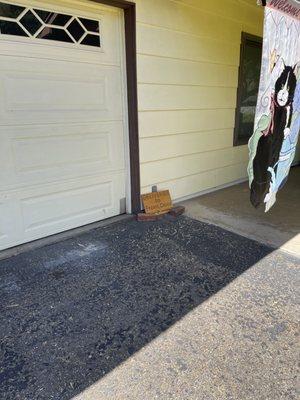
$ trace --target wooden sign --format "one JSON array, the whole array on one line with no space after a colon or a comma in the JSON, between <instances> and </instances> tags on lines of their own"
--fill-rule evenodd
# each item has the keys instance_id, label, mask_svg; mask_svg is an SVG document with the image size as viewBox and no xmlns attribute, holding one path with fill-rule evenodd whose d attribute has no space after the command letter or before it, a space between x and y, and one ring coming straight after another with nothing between
<instances>
[{"instance_id":1,"label":"wooden sign","mask_svg":"<svg viewBox=\"0 0 300 400\"><path fill-rule=\"evenodd\" d=\"M169 191L165 190L166 191L160 191L142 195L142 199L146 214L158 214L165 213L169 212L172 207L172 203Z\"/></svg>"}]
</instances>

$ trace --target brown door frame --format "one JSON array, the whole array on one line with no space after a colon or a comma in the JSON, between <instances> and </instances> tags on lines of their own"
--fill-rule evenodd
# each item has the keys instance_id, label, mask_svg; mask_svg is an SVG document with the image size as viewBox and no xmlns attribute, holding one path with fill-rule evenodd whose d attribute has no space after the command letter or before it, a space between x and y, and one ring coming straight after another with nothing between
<instances>
[{"instance_id":1,"label":"brown door frame","mask_svg":"<svg viewBox=\"0 0 300 400\"><path fill-rule=\"evenodd\" d=\"M131 197L131 203L132 213L138 213L140 210L140 172L139 149L138 113L137 84L137 68L136 45L136 5L132 2L124 0L90 0L97 3L116 7L124 10L125 30L125 41L126 63L127 85L128 118L129 132L129 143L130 165Z\"/></svg>"}]
</instances>

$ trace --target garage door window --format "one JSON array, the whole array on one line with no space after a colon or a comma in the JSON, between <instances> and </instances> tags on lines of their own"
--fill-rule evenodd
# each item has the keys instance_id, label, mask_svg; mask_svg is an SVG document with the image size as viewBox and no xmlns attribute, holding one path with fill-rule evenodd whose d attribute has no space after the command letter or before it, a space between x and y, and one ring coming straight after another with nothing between
<instances>
[{"instance_id":1,"label":"garage door window","mask_svg":"<svg viewBox=\"0 0 300 400\"><path fill-rule=\"evenodd\" d=\"M99 21L85 18L77 16L58 13L48 10L43 10L18 6L4 2L0 2L0 35L10 35L27 37L31 38L56 41L86 46L101 47Z\"/></svg>"}]
</instances>

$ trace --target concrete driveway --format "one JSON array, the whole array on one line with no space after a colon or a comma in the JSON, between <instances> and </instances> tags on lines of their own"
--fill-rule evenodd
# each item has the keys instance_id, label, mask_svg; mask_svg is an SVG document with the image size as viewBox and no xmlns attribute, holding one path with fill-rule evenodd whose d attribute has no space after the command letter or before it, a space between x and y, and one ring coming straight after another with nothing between
<instances>
[{"instance_id":1,"label":"concrete driveway","mask_svg":"<svg viewBox=\"0 0 300 400\"><path fill-rule=\"evenodd\" d=\"M297 292L299 285L299 259L212 225L182 217L178 219L168 219L155 223L138 223L133 220L125 221L88 232L70 239L0 261L0 399L5 400L100 400L113 399L148 400L156 399L239 400L296 399L297 362L299 358Z\"/></svg>"},{"instance_id":2,"label":"concrete driveway","mask_svg":"<svg viewBox=\"0 0 300 400\"><path fill-rule=\"evenodd\" d=\"M247 237L261 242L274 248L279 248L295 256L300 257L300 214L298 205L300 196L300 165L291 169L288 180L283 189L278 192L277 197L277 201L268 213L266 214L263 206L256 210L249 201L249 186L248 182L233 186L206 194L185 202L187 213L190 217L211 223Z\"/></svg>"}]
</instances>

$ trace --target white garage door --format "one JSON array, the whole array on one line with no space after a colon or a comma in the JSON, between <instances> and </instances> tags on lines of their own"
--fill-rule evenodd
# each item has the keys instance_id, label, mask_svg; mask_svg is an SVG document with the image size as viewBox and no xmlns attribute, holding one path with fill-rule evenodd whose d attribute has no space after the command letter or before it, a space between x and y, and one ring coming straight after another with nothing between
<instances>
[{"instance_id":1,"label":"white garage door","mask_svg":"<svg viewBox=\"0 0 300 400\"><path fill-rule=\"evenodd\" d=\"M52 6L47 2L34 2L34 6L28 2L0 2L0 245L0 249L6 248L116 215L121 212L120 205L124 200L126 174L125 167L126 141L124 73L123 66L123 35L121 11L87 2L73 2L74 8Z\"/></svg>"}]
</instances>

